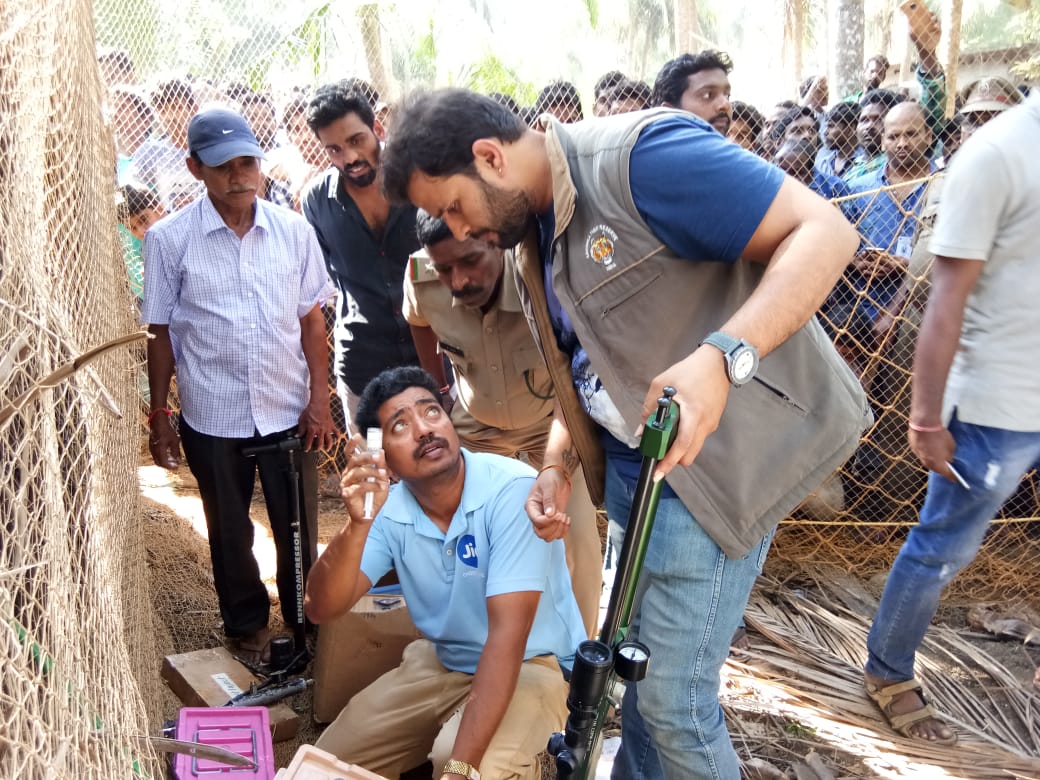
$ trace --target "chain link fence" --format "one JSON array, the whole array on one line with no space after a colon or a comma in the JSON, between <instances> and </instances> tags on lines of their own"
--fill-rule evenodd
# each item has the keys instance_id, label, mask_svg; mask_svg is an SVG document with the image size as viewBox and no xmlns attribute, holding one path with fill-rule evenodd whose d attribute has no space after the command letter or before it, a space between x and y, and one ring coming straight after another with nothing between
<instances>
[{"instance_id":1,"label":"chain link fence","mask_svg":"<svg viewBox=\"0 0 1040 780\"><path fill-rule=\"evenodd\" d=\"M930 95L914 73L919 55L895 0L790 0L767 3L678 0L583 0L570 3L412 0L402 4L309 0L190 0L176 5L150 0L10 0L0 7L0 512L0 625L4 670L0 684L0 776L120 776L154 767L146 750L124 739L154 729L162 717L157 661L170 642L150 603L147 553L138 518L135 466L140 453L143 349L133 338L141 279L140 238L149 223L199 194L183 165L183 132L190 113L211 102L238 105L268 150L268 197L297 208L301 192L327 162L301 117L313 87L350 76L366 80L381 117L413 88L454 85L497 94L530 121L542 110L567 118L642 108L652 102L655 78L664 62L681 53L717 48L732 57L733 117L729 134L811 184L819 145L836 146L826 129L835 106L862 88L864 59L880 53L889 65L882 82L913 102ZM922 502L926 478L906 444L912 356L928 288L927 236L943 174L929 171L913 186L864 186L819 189L858 227L870 256L849 271L819 314L869 393L877 419L854 457L785 523L774 545L771 566L833 564L862 575L886 570ZM946 74L942 104L928 119L943 144L928 148L939 161L955 147L964 123L957 113L980 77L1004 77L1013 91L1040 76L1040 5L1026 0L949 0L932 8L943 31L932 54ZM994 524L983 555L955 584L955 597L1018 597L1034 605L1040 511L1036 474L1030 474ZM861 115L855 100L843 111L854 135ZM337 453L330 453L325 469L334 475Z\"/></svg>"}]
</instances>

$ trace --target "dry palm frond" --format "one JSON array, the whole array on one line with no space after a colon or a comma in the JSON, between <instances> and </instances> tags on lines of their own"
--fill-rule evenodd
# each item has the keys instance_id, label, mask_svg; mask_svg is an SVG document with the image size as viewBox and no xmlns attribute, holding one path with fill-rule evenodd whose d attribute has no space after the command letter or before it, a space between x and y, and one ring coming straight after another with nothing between
<instances>
[{"instance_id":1,"label":"dry palm frond","mask_svg":"<svg viewBox=\"0 0 1040 780\"><path fill-rule=\"evenodd\" d=\"M746 611L747 625L766 640L751 649L748 663L730 663L722 701L732 723L764 715L796 723L821 751L825 745L866 766L875 776L893 778L926 777L972 778L1040 778L1040 694L1021 683L992 658L949 629L932 628L918 652L918 676L934 705L961 735L957 747L940 746L896 735L884 722L877 707L864 695L862 673L870 618L845 606L840 582L823 578L811 585L794 589L766 581L756 589ZM749 751L754 749L741 726L733 727Z\"/></svg>"},{"instance_id":2,"label":"dry palm frond","mask_svg":"<svg viewBox=\"0 0 1040 780\"><path fill-rule=\"evenodd\" d=\"M47 375L34 381L30 388L0 409L0 426L26 405L41 391L48 388L53 388L108 351L148 337L146 332L142 331L123 335L96 346L64 363ZM102 388L101 397L106 407L113 408L114 404L109 393Z\"/></svg>"}]
</instances>

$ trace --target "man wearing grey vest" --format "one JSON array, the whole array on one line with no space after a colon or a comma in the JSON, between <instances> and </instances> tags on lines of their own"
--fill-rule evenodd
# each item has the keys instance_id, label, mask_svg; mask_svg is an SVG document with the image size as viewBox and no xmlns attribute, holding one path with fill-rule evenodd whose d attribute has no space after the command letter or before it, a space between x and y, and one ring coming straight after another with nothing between
<instances>
[{"instance_id":1,"label":"man wearing grey vest","mask_svg":"<svg viewBox=\"0 0 1040 780\"><path fill-rule=\"evenodd\" d=\"M463 90L443 90L414 96L398 109L394 135L384 154L384 187L392 200L408 200L445 220L460 240L471 236L516 249L522 305L548 362L558 403L544 464L526 504L540 537L555 540L567 532L568 474L581 462L595 500L603 487L610 519L625 523L638 471L637 432L666 385L675 386L681 411L678 436L654 477L667 480L646 558L633 630L654 654L648 677L627 691L622 711L623 739L613 775L623 778L739 778L739 768L718 701L719 671L777 523L851 455L870 415L862 389L812 316L856 251L857 235L833 207L687 113L662 108L564 126L546 116L531 130L491 100Z\"/></svg>"}]
</instances>

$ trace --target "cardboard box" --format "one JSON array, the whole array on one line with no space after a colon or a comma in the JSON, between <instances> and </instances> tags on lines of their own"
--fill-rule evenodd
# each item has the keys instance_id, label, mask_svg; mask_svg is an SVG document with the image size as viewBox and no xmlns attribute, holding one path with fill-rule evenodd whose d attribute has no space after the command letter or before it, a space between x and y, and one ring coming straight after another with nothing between
<instances>
[{"instance_id":1,"label":"cardboard box","mask_svg":"<svg viewBox=\"0 0 1040 780\"><path fill-rule=\"evenodd\" d=\"M187 707L220 707L227 703L233 695L248 689L251 684L259 682L255 676L223 647L218 647L167 656L163 660L161 676L171 689ZM272 738L276 743L296 736L299 726L299 717L284 701L268 706Z\"/></svg>"},{"instance_id":2,"label":"cardboard box","mask_svg":"<svg viewBox=\"0 0 1040 780\"><path fill-rule=\"evenodd\" d=\"M313 668L315 681L313 703L313 717L319 724L333 721L353 695L399 664L405 647L422 636L415 627L401 595L374 592L365 595L349 613L319 627L318 644Z\"/></svg>"},{"instance_id":3,"label":"cardboard box","mask_svg":"<svg viewBox=\"0 0 1040 780\"><path fill-rule=\"evenodd\" d=\"M332 754L310 745L303 745L298 750L288 767L279 771L274 780L387 780L383 777L354 764L348 764L339 760Z\"/></svg>"}]
</instances>

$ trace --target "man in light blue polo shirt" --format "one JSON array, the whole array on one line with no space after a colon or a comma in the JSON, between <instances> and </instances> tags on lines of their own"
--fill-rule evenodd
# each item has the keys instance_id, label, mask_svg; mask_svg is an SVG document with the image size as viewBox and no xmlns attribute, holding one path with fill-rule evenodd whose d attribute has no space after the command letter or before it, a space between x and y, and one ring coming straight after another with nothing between
<instances>
[{"instance_id":1,"label":"man in light blue polo shirt","mask_svg":"<svg viewBox=\"0 0 1040 780\"><path fill-rule=\"evenodd\" d=\"M430 759L440 778L537 778L537 758L551 733L565 724L567 688L560 667L570 667L573 651L586 635L571 587L562 541L544 542L533 533L524 505L535 479L534 469L513 459L462 450L449 417L440 404L438 385L429 374L412 366L385 370L366 387L359 403L356 421L360 430L381 429L383 452L366 452L360 435L351 440L355 450L342 479L342 496L351 519L314 566L308 582L305 608L311 620L320 624L345 612L392 567L396 569L411 614L424 638L407 647L401 664L354 697L316 744L344 759L391 778ZM400 480L391 491L390 472ZM367 514L365 496L372 496Z\"/></svg>"}]
</instances>

